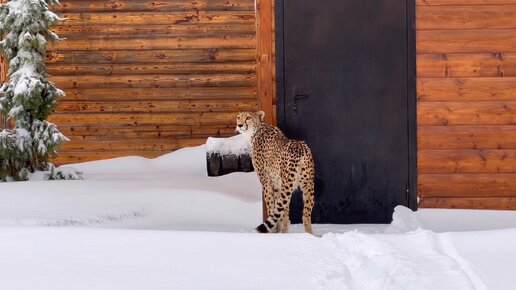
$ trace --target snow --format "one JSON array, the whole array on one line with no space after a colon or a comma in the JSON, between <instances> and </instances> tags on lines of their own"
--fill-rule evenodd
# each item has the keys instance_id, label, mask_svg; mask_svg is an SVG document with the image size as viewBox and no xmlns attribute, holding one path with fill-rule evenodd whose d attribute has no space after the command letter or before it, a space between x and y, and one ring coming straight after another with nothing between
<instances>
[{"instance_id":1,"label":"snow","mask_svg":"<svg viewBox=\"0 0 516 290\"><path fill-rule=\"evenodd\" d=\"M18 69L12 76L13 79L17 79L16 85L14 89L14 96L25 96L30 94L34 91L36 87L41 87L42 83L39 80L40 75L36 71L34 64L25 64ZM11 116L14 116L18 114L18 112L12 111L8 114Z\"/></svg>"},{"instance_id":2,"label":"snow","mask_svg":"<svg viewBox=\"0 0 516 290\"><path fill-rule=\"evenodd\" d=\"M223 155L231 154L236 155L241 155L250 154L250 144L241 133L237 135L232 137L226 138L220 138L208 137L206 144L206 149L207 153L217 153Z\"/></svg>"},{"instance_id":3,"label":"snow","mask_svg":"<svg viewBox=\"0 0 516 290\"><path fill-rule=\"evenodd\" d=\"M391 225L314 225L314 230L321 238L305 234L301 225L293 225L291 234L257 234L252 231L261 221L261 205L260 186L255 173L234 173L218 177L207 177L205 161L206 145L179 150L155 159L129 157L76 164L60 168L64 172L83 172L83 180L43 181L44 172L34 173L28 182L0 183L0 289L130 289L389 289L512 289L516 282L516 211L496 211L424 209L414 212L407 208L397 206Z\"/></svg>"}]
</instances>

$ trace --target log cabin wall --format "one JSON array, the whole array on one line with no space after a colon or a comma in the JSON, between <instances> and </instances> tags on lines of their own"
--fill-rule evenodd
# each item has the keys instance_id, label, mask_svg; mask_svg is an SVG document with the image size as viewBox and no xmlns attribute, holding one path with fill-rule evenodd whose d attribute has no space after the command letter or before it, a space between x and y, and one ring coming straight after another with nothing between
<instances>
[{"instance_id":1,"label":"log cabin wall","mask_svg":"<svg viewBox=\"0 0 516 290\"><path fill-rule=\"evenodd\" d=\"M68 19L53 30L66 40L48 49L47 65L52 81L67 94L56 111L50 118L71 141L63 146L56 163L68 163L131 155L155 157L182 147L203 144L208 136L228 136L234 133L234 119L238 111L264 109L272 123L274 95L271 34L272 22L270 12L257 17L257 10L271 11L271 0L198 0L175 0L153 1L131 0L93 0L69 1L63 0L60 7L53 7L53 11Z\"/></svg>"},{"instance_id":2,"label":"log cabin wall","mask_svg":"<svg viewBox=\"0 0 516 290\"><path fill-rule=\"evenodd\" d=\"M7 62L2 54L0 54L0 86L8 80L7 75ZM5 126L6 128L5 117L3 114L0 114L0 130L4 129ZM2 40L2 38L0 35L0 40ZM1 0L0 2L1 4Z\"/></svg>"},{"instance_id":3,"label":"log cabin wall","mask_svg":"<svg viewBox=\"0 0 516 290\"><path fill-rule=\"evenodd\" d=\"M516 0L416 0L417 76L418 138L418 191L421 207L473 208L516 209Z\"/></svg>"},{"instance_id":4,"label":"log cabin wall","mask_svg":"<svg viewBox=\"0 0 516 290\"><path fill-rule=\"evenodd\" d=\"M7 69L8 71L7 61L2 53L0 53L0 86L7 81ZM0 115L0 130L4 129L5 122L5 118L6 117L1 114ZM4 36L0 34L0 40L2 40ZM0 4L2 4L6 1L0 0Z\"/></svg>"}]
</instances>

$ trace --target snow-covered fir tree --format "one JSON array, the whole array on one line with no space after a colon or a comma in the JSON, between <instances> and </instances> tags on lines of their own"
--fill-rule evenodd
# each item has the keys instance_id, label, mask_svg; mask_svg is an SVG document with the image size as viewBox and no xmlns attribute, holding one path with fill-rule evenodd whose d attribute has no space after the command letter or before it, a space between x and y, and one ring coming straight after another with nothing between
<instances>
[{"instance_id":1,"label":"snow-covered fir tree","mask_svg":"<svg viewBox=\"0 0 516 290\"><path fill-rule=\"evenodd\" d=\"M46 121L56 106L59 98L64 97L64 92L56 88L54 84L48 81L48 76L44 62L44 58L48 41L54 42L59 40L58 36L49 30L51 26L62 20L54 13L49 10L50 5L59 4L57 0L12 0L0 6L0 35L4 35L4 39L0 43L0 50L9 61L8 82L0 86L0 113L15 126L11 128L3 128L0 134L0 180L12 179L17 180L25 180L28 173L37 170L47 170L50 165L48 161L50 157L56 155L61 144L69 139L60 133L55 125Z\"/></svg>"}]
</instances>

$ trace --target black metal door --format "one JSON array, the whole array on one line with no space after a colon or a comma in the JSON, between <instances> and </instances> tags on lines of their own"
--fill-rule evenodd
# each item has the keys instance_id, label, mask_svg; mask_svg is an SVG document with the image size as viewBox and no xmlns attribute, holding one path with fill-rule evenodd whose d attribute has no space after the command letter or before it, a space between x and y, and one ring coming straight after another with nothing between
<instances>
[{"instance_id":1,"label":"black metal door","mask_svg":"<svg viewBox=\"0 0 516 290\"><path fill-rule=\"evenodd\" d=\"M415 207L414 181L415 177L415 123L415 109L413 61L409 56L413 51L413 38L407 24L414 5L404 0L286 0L277 4L278 78L279 107L278 114L279 124L288 137L306 141L312 149L316 165L316 203L312 219L316 223L384 223L391 221L393 209L398 204ZM300 212L301 201L294 198L291 211L293 222L300 222L295 212Z\"/></svg>"}]
</instances>

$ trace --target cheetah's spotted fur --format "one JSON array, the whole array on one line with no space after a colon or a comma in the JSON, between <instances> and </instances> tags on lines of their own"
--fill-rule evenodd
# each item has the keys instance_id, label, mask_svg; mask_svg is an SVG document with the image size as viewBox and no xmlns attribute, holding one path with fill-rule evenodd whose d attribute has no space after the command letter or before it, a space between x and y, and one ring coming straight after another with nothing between
<instances>
[{"instance_id":1,"label":"cheetah's spotted fur","mask_svg":"<svg viewBox=\"0 0 516 290\"><path fill-rule=\"evenodd\" d=\"M305 142L288 139L278 128L264 123L264 112L240 112L237 117L237 132L242 133L251 145L252 163L257 173L262 186L263 195L268 211L268 219L255 229L260 232L279 232L286 233L290 224L289 215L289 208L292 193L297 189L302 190L304 203L303 216L303 223L306 232L313 234L311 222L311 215L314 202L314 164L311 151Z\"/></svg>"}]
</instances>

